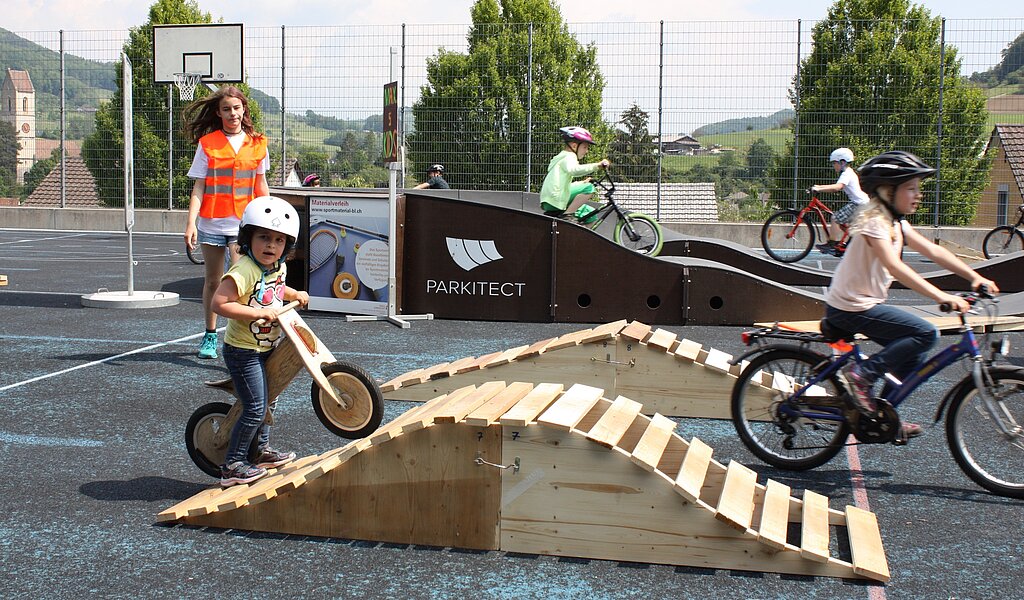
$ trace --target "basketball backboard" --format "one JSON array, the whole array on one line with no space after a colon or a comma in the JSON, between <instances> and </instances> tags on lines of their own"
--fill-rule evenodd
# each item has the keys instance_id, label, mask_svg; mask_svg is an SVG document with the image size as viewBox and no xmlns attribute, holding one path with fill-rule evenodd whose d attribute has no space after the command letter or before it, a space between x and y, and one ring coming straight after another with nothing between
<instances>
[{"instance_id":1,"label":"basketball backboard","mask_svg":"<svg viewBox=\"0 0 1024 600\"><path fill-rule=\"evenodd\" d=\"M219 24L153 25L154 83L174 83L174 73L201 73L201 83L226 83L243 81L244 63L243 24Z\"/></svg>"}]
</instances>

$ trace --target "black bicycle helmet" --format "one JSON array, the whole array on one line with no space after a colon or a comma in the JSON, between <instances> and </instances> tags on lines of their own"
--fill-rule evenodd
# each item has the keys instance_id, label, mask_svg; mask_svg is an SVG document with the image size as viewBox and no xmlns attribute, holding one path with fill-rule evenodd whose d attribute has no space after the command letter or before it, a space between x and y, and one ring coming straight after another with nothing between
<instances>
[{"instance_id":1,"label":"black bicycle helmet","mask_svg":"<svg viewBox=\"0 0 1024 600\"><path fill-rule=\"evenodd\" d=\"M874 192L880 185L890 185L897 186L914 178L924 178L932 175L937 171L925 163L918 157L911 153L903 151L888 151L866 160L858 170L860 185L863 191L869 194Z\"/></svg>"},{"instance_id":2,"label":"black bicycle helmet","mask_svg":"<svg viewBox=\"0 0 1024 600\"><path fill-rule=\"evenodd\" d=\"M441 174L445 173L445 169L443 165L439 164L433 164L432 166L427 169L428 173L431 172L437 172Z\"/></svg>"}]
</instances>

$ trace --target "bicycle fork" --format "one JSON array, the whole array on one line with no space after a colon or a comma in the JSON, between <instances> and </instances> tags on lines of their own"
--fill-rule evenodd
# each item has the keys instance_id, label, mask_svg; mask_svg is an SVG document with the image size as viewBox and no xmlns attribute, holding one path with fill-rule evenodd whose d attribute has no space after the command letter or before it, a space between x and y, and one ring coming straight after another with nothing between
<instances>
[{"instance_id":1,"label":"bicycle fork","mask_svg":"<svg viewBox=\"0 0 1024 600\"><path fill-rule=\"evenodd\" d=\"M989 417L995 424L1000 433L1008 440L1013 440L1013 445L1024 450L1024 430L1015 420L1012 415L1001 402L988 392L992 386L987 380L983 364L983 358L979 356L973 360L972 377L977 392L980 397Z\"/></svg>"}]
</instances>

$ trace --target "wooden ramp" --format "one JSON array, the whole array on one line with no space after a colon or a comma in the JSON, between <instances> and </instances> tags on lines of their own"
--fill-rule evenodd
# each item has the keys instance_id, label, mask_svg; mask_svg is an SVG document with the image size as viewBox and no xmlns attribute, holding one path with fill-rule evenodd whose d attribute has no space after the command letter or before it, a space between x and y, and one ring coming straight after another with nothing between
<instances>
[{"instance_id":1,"label":"wooden ramp","mask_svg":"<svg viewBox=\"0 0 1024 600\"><path fill-rule=\"evenodd\" d=\"M644 414L730 419L729 397L741 365L730 366L731 355L687 339L680 339L673 333L638 322L623 320L479 357L471 357L405 373L380 386L386 400L425 401L467 385L477 385L493 380L561 383L566 387L580 383L607 390L611 396L621 395L642 401Z\"/></svg>"},{"instance_id":2,"label":"wooden ramp","mask_svg":"<svg viewBox=\"0 0 1024 600\"><path fill-rule=\"evenodd\" d=\"M491 382L458 389L408 411L367 438L324 453L300 459L249 485L208 489L158 514L158 521L249 530L563 556L887 581L890 575L875 514L848 506L842 511L831 509L827 497L808 491L795 498L788 487L772 480L758 484L756 473L738 463L721 464L712 458L712 449L696 438L688 441L674 433L675 423L663 415L644 416L638 403L620 396L609 399L600 388L577 384L567 389L560 383Z\"/></svg>"}]
</instances>

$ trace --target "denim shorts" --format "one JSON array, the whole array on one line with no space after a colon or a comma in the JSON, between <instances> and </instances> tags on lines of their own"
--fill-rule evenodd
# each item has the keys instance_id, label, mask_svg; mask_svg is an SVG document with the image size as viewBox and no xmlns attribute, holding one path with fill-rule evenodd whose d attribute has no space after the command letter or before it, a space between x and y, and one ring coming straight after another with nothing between
<instances>
[{"instance_id":1,"label":"denim shorts","mask_svg":"<svg viewBox=\"0 0 1024 600\"><path fill-rule=\"evenodd\" d=\"M215 234L207 233L200 229L198 232L198 242L201 244L205 244L213 246L226 247L230 244L234 244L237 243L237 235L227 236L229 235Z\"/></svg>"}]
</instances>

